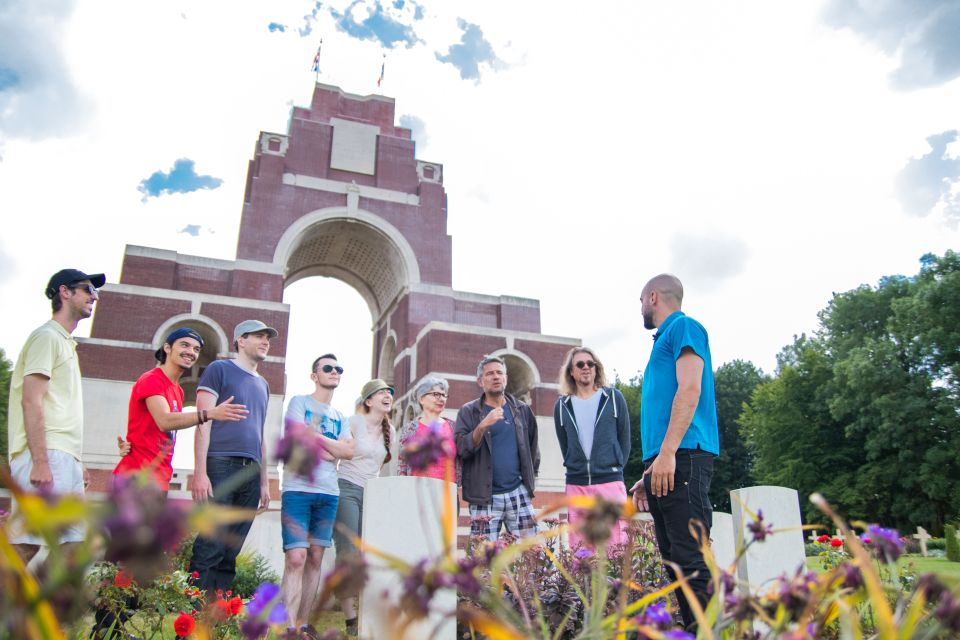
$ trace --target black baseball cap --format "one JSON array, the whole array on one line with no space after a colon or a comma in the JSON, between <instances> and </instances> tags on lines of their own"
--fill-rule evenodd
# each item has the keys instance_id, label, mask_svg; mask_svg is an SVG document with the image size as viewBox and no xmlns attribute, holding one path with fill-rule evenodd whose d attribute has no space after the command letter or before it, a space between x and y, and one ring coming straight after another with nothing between
<instances>
[{"instance_id":1,"label":"black baseball cap","mask_svg":"<svg viewBox=\"0 0 960 640\"><path fill-rule=\"evenodd\" d=\"M105 283L106 279L104 274L95 274L89 275L79 270L67 268L57 272L50 279L44 295L49 299L53 299L59 290L60 286L64 285L69 286L84 280L90 280L94 287L100 289Z\"/></svg>"}]
</instances>

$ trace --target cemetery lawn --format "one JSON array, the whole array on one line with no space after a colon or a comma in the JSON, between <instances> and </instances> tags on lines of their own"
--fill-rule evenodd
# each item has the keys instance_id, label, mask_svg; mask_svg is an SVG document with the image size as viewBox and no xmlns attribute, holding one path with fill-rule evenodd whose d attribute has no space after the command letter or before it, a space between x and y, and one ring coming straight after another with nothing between
<instances>
[{"instance_id":1,"label":"cemetery lawn","mask_svg":"<svg viewBox=\"0 0 960 640\"><path fill-rule=\"evenodd\" d=\"M945 557L925 557L918 555L906 555L899 558L898 565L902 567L912 562L916 574L934 573L953 588L960 586L960 563L948 561ZM807 568L818 573L823 571L819 556L807 557Z\"/></svg>"}]
</instances>

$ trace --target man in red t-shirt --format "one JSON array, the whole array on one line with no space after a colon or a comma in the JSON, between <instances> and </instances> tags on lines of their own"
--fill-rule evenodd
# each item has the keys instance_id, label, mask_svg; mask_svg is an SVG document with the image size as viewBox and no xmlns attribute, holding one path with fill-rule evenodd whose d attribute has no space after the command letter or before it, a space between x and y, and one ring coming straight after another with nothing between
<instances>
[{"instance_id":1,"label":"man in red t-shirt","mask_svg":"<svg viewBox=\"0 0 960 640\"><path fill-rule=\"evenodd\" d=\"M183 391L178 383L183 374L193 366L204 344L202 337L192 329L184 327L171 332L156 353L156 359L161 365L142 374L132 388L129 404L127 440L118 437L122 458L113 473L126 476L149 468L153 479L162 490L167 491L172 473L172 460L175 437L174 431L198 425L208 420L239 421L249 413L244 405L232 403L232 396L211 410L183 413Z\"/></svg>"}]
</instances>

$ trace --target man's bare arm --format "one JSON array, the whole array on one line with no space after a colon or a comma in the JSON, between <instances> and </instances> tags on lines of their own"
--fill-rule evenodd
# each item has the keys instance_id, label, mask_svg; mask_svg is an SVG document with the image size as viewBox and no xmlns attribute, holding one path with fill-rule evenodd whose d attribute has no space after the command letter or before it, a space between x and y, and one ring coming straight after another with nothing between
<instances>
[{"instance_id":1,"label":"man's bare arm","mask_svg":"<svg viewBox=\"0 0 960 640\"><path fill-rule=\"evenodd\" d=\"M45 419L43 405L43 399L49 389L49 377L41 374L29 374L24 377L21 406L23 413L28 447L32 461L32 469L30 475L30 483L36 488L48 488L52 486L53 478L49 465L45 432Z\"/></svg>"},{"instance_id":2,"label":"man's bare arm","mask_svg":"<svg viewBox=\"0 0 960 640\"><path fill-rule=\"evenodd\" d=\"M700 397L704 360L691 349L684 349L676 363L676 374L678 386L672 405L671 414L666 433L658 454L645 474L651 474L651 490L655 496L662 497L674 489L674 476L676 468L676 452L692 421Z\"/></svg>"}]
</instances>

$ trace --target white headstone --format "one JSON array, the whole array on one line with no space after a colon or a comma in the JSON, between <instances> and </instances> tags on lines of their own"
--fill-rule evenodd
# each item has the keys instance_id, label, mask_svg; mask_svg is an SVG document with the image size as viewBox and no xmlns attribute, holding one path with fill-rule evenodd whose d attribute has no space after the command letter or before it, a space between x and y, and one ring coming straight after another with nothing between
<instances>
[{"instance_id":1,"label":"white headstone","mask_svg":"<svg viewBox=\"0 0 960 640\"><path fill-rule=\"evenodd\" d=\"M917 526L917 533L912 536L914 538L919 540L922 554L925 558L928 556L927 542L931 537L923 527Z\"/></svg>"},{"instance_id":2,"label":"white headstone","mask_svg":"<svg viewBox=\"0 0 960 640\"><path fill-rule=\"evenodd\" d=\"M430 478L402 477L378 477L368 481L365 487L361 536L364 541L374 547L412 564L424 557L439 558L443 551L443 500L448 501L452 521L447 525L454 533L453 544L456 548L457 493L455 484ZM369 566L369 580L360 597L359 637L364 640L378 640L392 637L401 622L392 611L401 594L401 578L395 571L383 569L386 563L369 552L366 557ZM434 597L430 616L407 627L404 640L431 639L443 640L456 638L456 593L453 589L441 591Z\"/></svg>"},{"instance_id":3,"label":"white headstone","mask_svg":"<svg viewBox=\"0 0 960 640\"><path fill-rule=\"evenodd\" d=\"M805 548L801 525L799 498L796 490L772 486L759 486L735 490L731 492L733 526L736 533L738 544L744 544L753 537L746 526L753 520L744 509L743 504L755 513L762 510L764 525L773 525L774 529L792 529L789 531L780 531L767 537L765 541L752 544L738 562L738 577L742 585L749 587L752 592L768 587L770 582L785 573L792 574L801 566L805 565Z\"/></svg>"},{"instance_id":4,"label":"white headstone","mask_svg":"<svg viewBox=\"0 0 960 640\"><path fill-rule=\"evenodd\" d=\"M712 517L711 536L711 550L716 560L718 567L725 569L731 565L735 559L736 547L732 515L724 512L714 512Z\"/></svg>"},{"instance_id":5,"label":"white headstone","mask_svg":"<svg viewBox=\"0 0 960 640\"><path fill-rule=\"evenodd\" d=\"M812 531L808 537L809 542L812 543L817 543L819 535L817 530L815 528L814 530L810 530Z\"/></svg>"}]
</instances>

